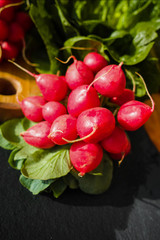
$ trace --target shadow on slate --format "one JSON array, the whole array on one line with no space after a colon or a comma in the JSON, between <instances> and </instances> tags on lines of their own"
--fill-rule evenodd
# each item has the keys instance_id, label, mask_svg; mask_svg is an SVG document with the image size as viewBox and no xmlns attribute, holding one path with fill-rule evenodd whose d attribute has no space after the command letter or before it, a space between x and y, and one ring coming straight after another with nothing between
<instances>
[{"instance_id":1,"label":"shadow on slate","mask_svg":"<svg viewBox=\"0 0 160 240\"><path fill-rule=\"evenodd\" d=\"M107 205L119 207L131 205L136 197L140 199L146 198L151 199L156 199L160 198L160 154L150 140L143 127L135 132L128 132L129 137L131 141L132 149L130 154L125 158L120 167L116 163L114 169L114 174L111 186L110 186L109 190L102 194L98 195L89 195L84 193L79 190L72 190L68 189L59 199L53 199L56 201L66 204L81 206L99 206ZM52 198L52 195L47 195ZM41 194L46 195L45 193ZM72 201L69 200L72 199Z\"/></svg>"},{"instance_id":2,"label":"shadow on slate","mask_svg":"<svg viewBox=\"0 0 160 240\"><path fill-rule=\"evenodd\" d=\"M156 240L160 233L159 227L154 222L154 226L148 217L146 210L147 205L150 211L152 219L157 221L158 215L157 210L160 206L159 198L160 200L160 155L150 140L143 127L137 131L128 133L131 141L132 148L132 152L122 163L120 167L115 167L113 180L110 189L101 195L88 195L78 190L73 190L67 189L57 200L47 193L42 193L37 196L33 196L29 191L21 186L18 180L19 176L19 172L11 168L8 163L9 152L0 148L0 159L1 163L0 174L0 239L5 240L29 240L35 239L42 240L59 240L63 239L68 240L72 239L81 240L92 240L96 239L101 240L105 239L110 240L122 240L126 239L130 240ZM137 220L140 224L143 217L144 226L136 225ZM157 235L151 236L149 230L152 229ZM138 215L140 208L145 216ZM143 229L145 224L148 224L147 230ZM138 239L136 233L140 234Z\"/></svg>"}]
</instances>

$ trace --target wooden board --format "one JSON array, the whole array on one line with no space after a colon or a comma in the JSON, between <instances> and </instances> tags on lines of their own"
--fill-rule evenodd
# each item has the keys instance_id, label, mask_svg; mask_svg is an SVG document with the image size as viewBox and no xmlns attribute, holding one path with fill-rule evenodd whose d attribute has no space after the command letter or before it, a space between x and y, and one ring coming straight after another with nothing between
<instances>
[{"instance_id":1,"label":"wooden board","mask_svg":"<svg viewBox=\"0 0 160 240\"><path fill-rule=\"evenodd\" d=\"M154 144L159 152L160 152L160 94L153 94L152 96L155 103L155 107L154 111L151 116L145 124L144 126L151 140ZM145 103L149 105L150 105L150 100L147 100Z\"/></svg>"},{"instance_id":2,"label":"wooden board","mask_svg":"<svg viewBox=\"0 0 160 240\"><path fill-rule=\"evenodd\" d=\"M26 73L19 69L11 63L7 62L5 62L0 64L0 121L4 121L13 118L17 117L21 117L23 116L22 112L18 103L17 104L16 96L18 96L19 100L21 100L26 97L28 96L39 95L40 93L38 87L34 78L30 76ZM24 62L25 61L19 60L18 59L18 63L32 72L35 72L35 70Z\"/></svg>"}]
</instances>

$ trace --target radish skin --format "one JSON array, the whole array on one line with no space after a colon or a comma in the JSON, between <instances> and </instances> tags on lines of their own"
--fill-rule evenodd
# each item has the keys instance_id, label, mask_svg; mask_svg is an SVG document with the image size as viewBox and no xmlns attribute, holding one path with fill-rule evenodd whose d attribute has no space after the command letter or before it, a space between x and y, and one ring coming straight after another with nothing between
<instances>
[{"instance_id":1,"label":"radish skin","mask_svg":"<svg viewBox=\"0 0 160 240\"><path fill-rule=\"evenodd\" d=\"M82 85L89 84L93 81L94 77L94 75L92 71L90 69L84 62L76 60L74 56L74 61L68 68L65 75L66 81L70 89L72 90Z\"/></svg>"},{"instance_id":2,"label":"radish skin","mask_svg":"<svg viewBox=\"0 0 160 240\"><path fill-rule=\"evenodd\" d=\"M118 96L122 94L125 88L126 84L126 80L125 75L122 69L121 68L121 64L119 65L109 65L100 70L95 76L93 83L94 86L97 91L98 92L102 95L111 98L109 97L114 97Z\"/></svg>"},{"instance_id":3,"label":"radish skin","mask_svg":"<svg viewBox=\"0 0 160 240\"><path fill-rule=\"evenodd\" d=\"M106 138L102 140L101 144L102 146L107 152L116 154L123 153L127 147L129 143L128 143L129 141L127 136L124 130L122 129L118 126L116 126L111 135Z\"/></svg>"},{"instance_id":4,"label":"radish skin","mask_svg":"<svg viewBox=\"0 0 160 240\"><path fill-rule=\"evenodd\" d=\"M24 132L23 131L20 135L23 137L24 141L30 145L31 145L38 148L47 149L55 146L55 145L48 137L48 133L49 135L51 125L46 121L42 121L31 127Z\"/></svg>"},{"instance_id":5,"label":"radish skin","mask_svg":"<svg viewBox=\"0 0 160 240\"><path fill-rule=\"evenodd\" d=\"M79 170L79 176L83 176L87 173L97 168L101 161L103 156L103 152L102 147L98 144L90 143L86 143L82 141L81 142L73 143L70 149L70 159L73 166L78 172Z\"/></svg>"},{"instance_id":6,"label":"radish skin","mask_svg":"<svg viewBox=\"0 0 160 240\"><path fill-rule=\"evenodd\" d=\"M148 120L151 115L153 111L153 109L149 106L139 101L133 100L122 105L119 110L117 115L117 119L122 128L129 131L135 131L145 124L144 123Z\"/></svg>"},{"instance_id":7,"label":"radish skin","mask_svg":"<svg viewBox=\"0 0 160 240\"><path fill-rule=\"evenodd\" d=\"M63 145L69 143L65 140L71 140L71 141L76 139L78 135L77 136L77 131L76 127L77 119L69 114L65 114L56 118L53 122L51 126L50 133L48 137L56 144L59 145Z\"/></svg>"},{"instance_id":8,"label":"radish skin","mask_svg":"<svg viewBox=\"0 0 160 240\"><path fill-rule=\"evenodd\" d=\"M129 89L124 89L123 93L119 96L110 98L110 100L111 102L116 104L120 106L127 102L135 99L135 96L133 91Z\"/></svg>"},{"instance_id":9,"label":"radish skin","mask_svg":"<svg viewBox=\"0 0 160 240\"><path fill-rule=\"evenodd\" d=\"M92 52L88 53L85 57L83 61L92 71L95 74L103 68L108 65L108 63L106 59L100 54L96 52Z\"/></svg>"},{"instance_id":10,"label":"radish skin","mask_svg":"<svg viewBox=\"0 0 160 240\"><path fill-rule=\"evenodd\" d=\"M22 100L21 103L17 98L17 100L21 107L23 113L26 118L32 121L37 122L42 122L40 121L44 120L42 113L42 106L46 103L45 99L41 96L31 96L29 97L28 97Z\"/></svg>"},{"instance_id":11,"label":"radish skin","mask_svg":"<svg viewBox=\"0 0 160 240\"><path fill-rule=\"evenodd\" d=\"M58 102L54 101L52 101L45 103L42 107L42 112L43 118L47 121L52 124L55 119L61 115L66 114L67 112L67 111L64 105Z\"/></svg>"},{"instance_id":12,"label":"radish skin","mask_svg":"<svg viewBox=\"0 0 160 240\"><path fill-rule=\"evenodd\" d=\"M58 76L54 74L36 74L32 73L18 64L10 60L8 61L10 62L19 68L23 71L27 73L31 76L35 78L37 84L42 94L46 101L59 101L63 100L66 96L68 91L68 86L65 80L64 81L64 77Z\"/></svg>"},{"instance_id":13,"label":"radish skin","mask_svg":"<svg viewBox=\"0 0 160 240\"><path fill-rule=\"evenodd\" d=\"M111 111L105 108L101 107L97 107L89 109L88 109L84 111L78 116L77 121L77 131L79 136L86 142L96 143L102 140L106 137L110 135L113 131L115 127L115 119Z\"/></svg>"},{"instance_id":14,"label":"radish skin","mask_svg":"<svg viewBox=\"0 0 160 240\"><path fill-rule=\"evenodd\" d=\"M85 110L91 108L95 107L99 107L100 105L100 101L98 95L96 91L93 87L88 88L88 85L82 85L73 90L72 91L69 96L68 99L67 107L69 114L70 114L75 117L78 117L79 114Z\"/></svg>"}]
</instances>

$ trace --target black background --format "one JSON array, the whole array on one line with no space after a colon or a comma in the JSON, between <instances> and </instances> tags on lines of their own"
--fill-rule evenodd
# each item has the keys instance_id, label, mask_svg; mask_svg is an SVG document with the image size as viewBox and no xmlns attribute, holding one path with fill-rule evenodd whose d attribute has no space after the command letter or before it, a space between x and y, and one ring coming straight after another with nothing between
<instances>
[{"instance_id":1,"label":"black background","mask_svg":"<svg viewBox=\"0 0 160 240\"><path fill-rule=\"evenodd\" d=\"M132 153L125 159L120 168L116 168L114 172L114 177L110 189L103 194L95 196L85 194L79 190L66 190L60 198L56 199L48 194L40 194L36 196L33 195L19 183L19 171L12 169L7 162L10 152L0 148L0 240L7 240L13 239L32 240L57 240L61 239L90 240L96 239L117 240L160 240L160 155L150 140L144 129L142 128L129 134L132 146Z\"/></svg>"}]
</instances>

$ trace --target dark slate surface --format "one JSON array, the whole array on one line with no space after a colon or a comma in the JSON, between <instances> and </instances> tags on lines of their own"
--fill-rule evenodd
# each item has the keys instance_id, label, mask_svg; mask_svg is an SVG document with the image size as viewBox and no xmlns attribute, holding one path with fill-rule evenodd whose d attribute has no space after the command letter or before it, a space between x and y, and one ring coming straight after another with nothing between
<instances>
[{"instance_id":1,"label":"dark slate surface","mask_svg":"<svg viewBox=\"0 0 160 240\"><path fill-rule=\"evenodd\" d=\"M120 168L115 170L114 175L114 179L109 190L103 194L96 196L87 195L78 190L68 190L58 199L54 199L51 195L43 194L34 196L19 183L19 172L11 168L7 161L10 152L0 148L0 240L33 240L57 240L61 239L70 240L92 240L96 239L117 240L160 240L160 155L151 142L143 128L139 130L129 134L132 145L132 153L125 159Z\"/></svg>"}]
</instances>

